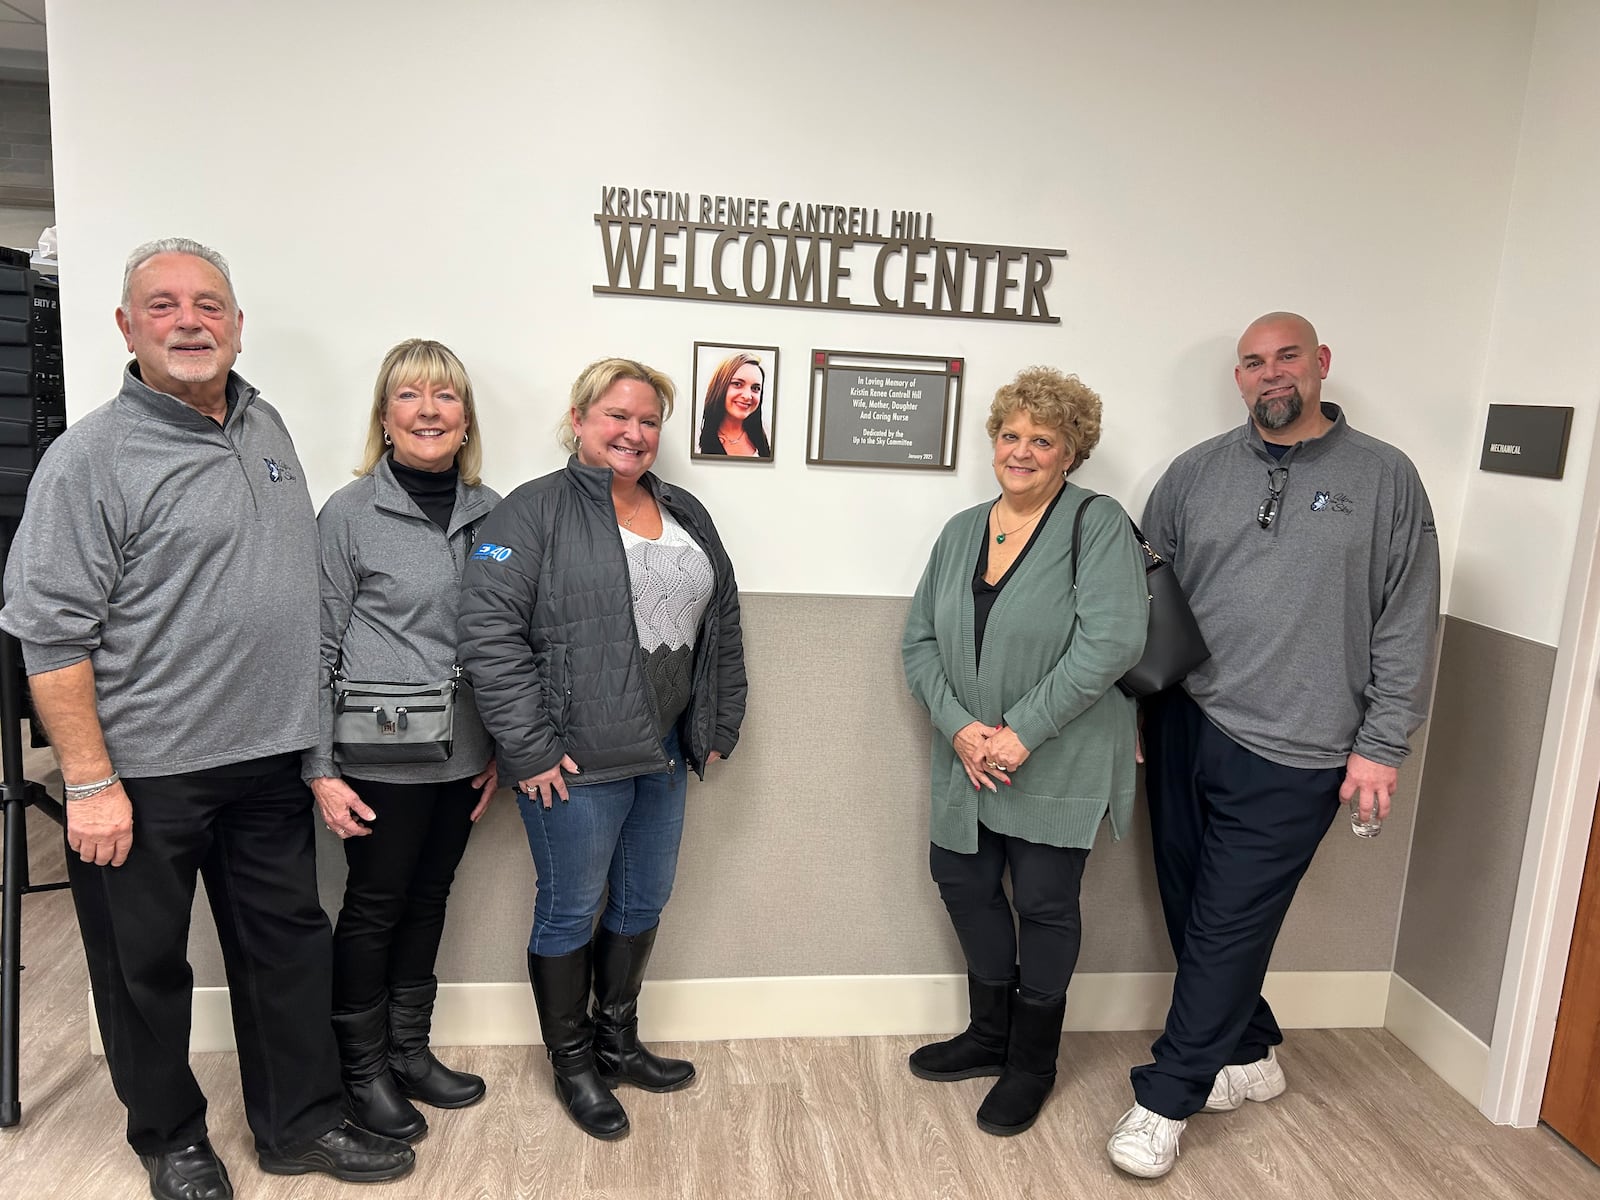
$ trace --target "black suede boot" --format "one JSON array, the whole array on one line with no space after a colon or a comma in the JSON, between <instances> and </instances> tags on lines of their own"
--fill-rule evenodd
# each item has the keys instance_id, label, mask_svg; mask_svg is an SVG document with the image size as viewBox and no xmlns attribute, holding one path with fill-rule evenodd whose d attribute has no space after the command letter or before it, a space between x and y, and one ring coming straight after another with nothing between
<instances>
[{"instance_id":1,"label":"black suede boot","mask_svg":"<svg viewBox=\"0 0 1600 1200\"><path fill-rule=\"evenodd\" d=\"M595 1061L602 1078L612 1087L625 1082L652 1092L668 1092L688 1086L695 1079L695 1068L690 1061L658 1057L638 1041L637 1002L656 936L658 926L629 937L599 928L594 945L595 1023Z\"/></svg>"},{"instance_id":2,"label":"black suede boot","mask_svg":"<svg viewBox=\"0 0 1600 1200\"><path fill-rule=\"evenodd\" d=\"M387 1004L380 1004L362 1012L334 1014L332 1020L341 1066L341 1077L352 1123L377 1134L407 1142L417 1141L428 1132L426 1120L403 1096L388 1067L388 1043Z\"/></svg>"},{"instance_id":3,"label":"black suede boot","mask_svg":"<svg viewBox=\"0 0 1600 1200\"><path fill-rule=\"evenodd\" d=\"M954 1038L920 1047L909 1056L910 1071L917 1077L936 1081L956 1081L975 1077L1000 1075L1005 1064L1010 1025L1010 998L1016 987L1014 980L999 984L981 981L969 972L967 978L970 1017L967 1029Z\"/></svg>"},{"instance_id":4,"label":"black suede boot","mask_svg":"<svg viewBox=\"0 0 1600 1200\"><path fill-rule=\"evenodd\" d=\"M1045 1004L1031 1001L1018 994L1013 997L1011 1012L1011 1029L1005 1066L1000 1077L978 1109L976 1122L983 1131L999 1136L1011 1136L1025 1131L1034 1123L1055 1082L1057 1058L1065 1011L1065 996Z\"/></svg>"},{"instance_id":5,"label":"black suede boot","mask_svg":"<svg viewBox=\"0 0 1600 1200\"><path fill-rule=\"evenodd\" d=\"M439 1108L460 1108L474 1104L483 1098L487 1087L480 1076L447 1068L433 1055L429 1045L432 1014L437 992L437 980L431 977L422 983L390 986L388 1064L405 1096Z\"/></svg>"},{"instance_id":6,"label":"black suede boot","mask_svg":"<svg viewBox=\"0 0 1600 1200\"><path fill-rule=\"evenodd\" d=\"M592 946L586 945L568 954L554 957L528 954L527 963L543 1038L553 1068L556 1092L574 1121L589 1135L608 1140L623 1136L630 1129L627 1115L596 1070L594 1051L594 1027L589 1015Z\"/></svg>"}]
</instances>

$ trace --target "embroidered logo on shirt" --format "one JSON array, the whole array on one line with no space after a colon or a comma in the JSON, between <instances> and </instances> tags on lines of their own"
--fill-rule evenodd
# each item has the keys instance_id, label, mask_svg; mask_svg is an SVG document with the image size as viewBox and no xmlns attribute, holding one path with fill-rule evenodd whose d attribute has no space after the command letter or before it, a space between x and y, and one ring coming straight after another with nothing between
<instances>
[{"instance_id":1,"label":"embroidered logo on shirt","mask_svg":"<svg viewBox=\"0 0 1600 1200\"><path fill-rule=\"evenodd\" d=\"M286 480L292 481L296 479L296 475L288 464L278 462L272 458L266 456L263 460L267 468L269 480L274 483Z\"/></svg>"},{"instance_id":2,"label":"embroidered logo on shirt","mask_svg":"<svg viewBox=\"0 0 1600 1200\"><path fill-rule=\"evenodd\" d=\"M470 556L472 560L491 560L503 563L512 556L512 548L485 542L479 545Z\"/></svg>"},{"instance_id":3,"label":"embroidered logo on shirt","mask_svg":"<svg viewBox=\"0 0 1600 1200\"><path fill-rule=\"evenodd\" d=\"M1353 501L1349 496L1343 493L1331 493L1327 491L1317 490L1314 494L1310 507L1311 511L1316 512L1330 511L1349 515L1353 510Z\"/></svg>"}]
</instances>

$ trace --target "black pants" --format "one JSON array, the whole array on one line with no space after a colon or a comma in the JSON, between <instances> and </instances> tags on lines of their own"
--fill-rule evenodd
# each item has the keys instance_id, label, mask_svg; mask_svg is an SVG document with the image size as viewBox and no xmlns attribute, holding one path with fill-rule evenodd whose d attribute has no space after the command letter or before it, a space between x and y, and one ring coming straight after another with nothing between
<instances>
[{"instance_id":1,"label":"black pants","mask_svg":"<svg viewBox=\"0 0 1600 1200\"><path fill-rule=\"evenodd\" d=\"M412 985L431 979L443 929L448 895L472 827L469 817L480 794L467 778L442 783L396 784L345 779L377 815L369 835L344 840L348 873L344 898L334 934L334 1012L343 1013L366 1011L384 1000L391 985Z\"/></svg>"},{"instance_id":2,"label":"black pants","mask_svg":"<svg viewBox=\"0 0 1600 1200\"><path fill-rule=\"evenodd\" d=\"M1137 1102L1159 1114L1178 1120L1202 1109L1218 1070L1227 1064L1257 1061L1283 1037L1261 990L1276 939L1300 881L1338 810L1344 768L1302 769L1275 764L1237 744L1214 726L1180 687L1146 704L1144 734L1148 763L1146 779L1158 885L1177 968L1172 1001L1163 1034L1152 1047L1155 1063L1134 1068L1131 1075Z\"/></svg>"},{"instance_id":3,"label":"black pants","mask_svg":"<svg viewBox=\"0 0 1600 1200\"><path fill-rule=\"evenodd\" d=\"M334 1127L342 1121L338 1063L329 1020L331 954L328 922L317 897L310 793L299 777L300 755L288 754L184 774L123 780L133 807L133 850L120 868L87 865L68 848L67 861L100 1029L115 1090L128 1110L127 1139L138 1153L164 1153L206 1136L206 1101L188 1064L193 976L186 954L197 872L204 878L229 984L246 1117L259 1147L276 1148Z\"/></svg>"},{"instance_id":4,"label":"black pants","mask_svg":"<svg viewBox=\"0 0 1600 1200\"><path fill-rule=\"evenodd\" d=\"M930 869L960 941L970 974L988 983L1006 983L1020 972L1020 990L1029 999L1047 1003L1063 997L1076 965L1081 943L1080 885L1089 850L1043 845L994 832L979 824L977 852L963 855L930 843ZM1002 886L1003 872L1010 866L1015 915Z\"/></svg>"}]
</instances>

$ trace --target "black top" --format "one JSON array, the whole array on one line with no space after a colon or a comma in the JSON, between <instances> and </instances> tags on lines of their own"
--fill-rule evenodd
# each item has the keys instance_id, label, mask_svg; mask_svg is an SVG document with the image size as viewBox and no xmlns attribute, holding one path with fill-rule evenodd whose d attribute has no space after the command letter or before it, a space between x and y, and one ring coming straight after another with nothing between
<instances>
[{"instance_id":1,"label":"black top","mask_svg":"<svg viewBox=\"0 0 1600 1200\"><path fill-rule=\"evenodd\" d=\"M454 465L441 472L422 471L399 463L390 452L389 461L395 479L430 520L446 533L455 504L459 470Z\"/></svg>"},{"instance_id":2,"label":"black top","mask_svg":"<svg viewBox=\"0 0 1600 1200\"><path fill-rule=\"evenodd\" d=\"M985 580L992 537L986 524L973 577L975 665L981 665L984 635L990 613L1002 590L1013 576L1032 548L1035 539L1031 536L1019 555L1001 578L992 584ZM1064 485L1052 500L1038 523L1039 528L1049 521L1065 490Z\"/></svg>"},{"instance_id":3,"label":"black top","mask_svg":"<svg viewBox=\"0 0 1600 1200\"><path fill-rule=\"evenodd\" d=\"M1293 446L1292 444L1282 444L1270 442L1263 440L1262 444L1267 451L1276 460L1281 460Z\"/></svg>"}]
</instances>

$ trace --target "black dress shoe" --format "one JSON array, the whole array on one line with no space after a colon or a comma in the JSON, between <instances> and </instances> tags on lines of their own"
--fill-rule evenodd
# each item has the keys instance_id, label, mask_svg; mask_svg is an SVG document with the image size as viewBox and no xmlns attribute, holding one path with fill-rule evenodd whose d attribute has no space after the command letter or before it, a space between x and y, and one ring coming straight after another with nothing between
<instances>
[{"instance_id":1,"label":"black dress shoe","mask_svg":"<svg viewBox=\"0 0 1600 1200\"><path fill-rule=\"evenodd\" d=\"M293 1175L321 1172L347 1182L375 1182L394 1179L407 1174L415 1164L415 1152L403 1142L346 1123L320 1135L276 1150L258 1149L258 1161L262 1170L270 1174Z\"/></svg>"},{"instance_id":2,"label":"black dress shoe","mask_svg":"<svg viewBox=\"0 0 1600 1200\"><path fill-rule=\"evenodd\" d=\"M140 1154L139 1157L149 1176L151 1194L158 1200L231 1200L234 1194L227 1171L206 1138L198 1142L164 1154Z\"/></svg>"}]
</instances>

